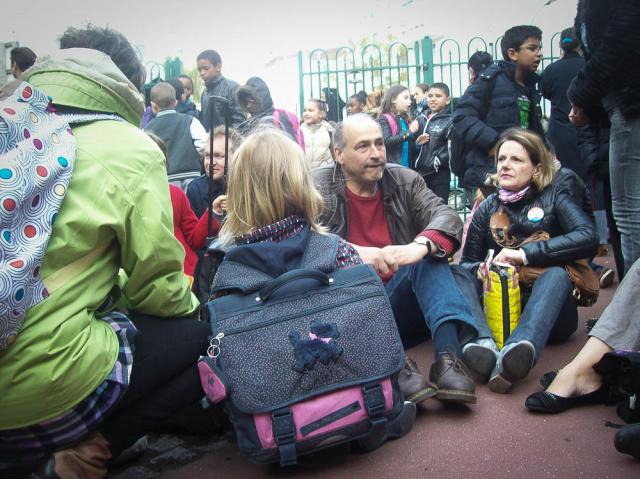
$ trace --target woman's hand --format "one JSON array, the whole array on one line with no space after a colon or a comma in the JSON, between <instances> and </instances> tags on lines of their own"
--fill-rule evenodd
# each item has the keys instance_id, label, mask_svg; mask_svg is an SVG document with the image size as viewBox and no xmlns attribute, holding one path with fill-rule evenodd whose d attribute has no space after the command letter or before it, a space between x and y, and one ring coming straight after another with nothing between
<instances>
[{"instance_id":1,"label":"woman's hand","mask_svg":"<svg viewBox=\"0 0 640 479\"><path fill-rule=\"evenodd\" d=\"M503 248L498 255L494 257L493 262L496 263L504 263L516 266L523 265L523 255L521 250L511 249L507 248Z\"/></svg>"},{"instance_id":2,"label":"woman's hand","mask_svg":"<svg viewBox=\"0 0 640 479\"><path fill-rule=\"evenodd\" d=\"M219 195L212 203L212 209L218 216L222 215L226 213L227 207L227 196L225 195Z\"/></svg>"},{"instance_id":3,"label":"woman's hand","mask_svg":"<svg viewBox=\"0 0 640 479\"><path fill-rule=\"evenodd\" d=\"M571 123L577 127L581 127L585 126L589 124L589 119L584 110L584 109L578 106L571 104L571 109L568 116Z\"/></svg>"}]
</instances>

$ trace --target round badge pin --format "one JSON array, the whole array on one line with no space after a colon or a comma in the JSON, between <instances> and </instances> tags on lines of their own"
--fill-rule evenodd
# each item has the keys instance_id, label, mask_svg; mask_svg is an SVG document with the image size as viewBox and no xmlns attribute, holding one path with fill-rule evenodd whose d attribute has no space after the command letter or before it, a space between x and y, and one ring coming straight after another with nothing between
<instances>
[{"instance_id":1,"label":"round badge pin","mask_svg":"<svg viewBox=\"0 0 640 479\"><path fill-rule=\"evenodd\" d=\"M528 212L527 216L530 221L536 223L541 221L544 216L544 212L542 208L538 207L531 208Z\"/></svg>"}]
</instances>

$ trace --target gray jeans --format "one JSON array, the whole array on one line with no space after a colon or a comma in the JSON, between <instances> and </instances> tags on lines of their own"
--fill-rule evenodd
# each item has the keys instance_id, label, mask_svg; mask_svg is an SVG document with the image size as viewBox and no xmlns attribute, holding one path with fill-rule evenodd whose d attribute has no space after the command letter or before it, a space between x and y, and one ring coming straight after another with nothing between
<instances>
[{"instance_id":1,"label":"gray jeans","mask_svg":"<svg viewBox=\"0 0 640 479\"><path fill-rule=\"evenodd\" d=\"M598 338L614 349L640 350L640 317L638 313L640 309L640 261L639 259L628 271L613 298L589 334Z\"/></svg>"},{"instance_id":2,"label":"gray jeans","mask_svg":"<svg viewBox=\"0 0 640 479\"><path fill-rule=\"evenodd\" d=\"M630 120L624 118L619 109L615 108L611 114L610 159L610 176L613 214L620 234L622 251L626 273L631 267L640 256L640 116Z\"/></svg>"}]
</instances>

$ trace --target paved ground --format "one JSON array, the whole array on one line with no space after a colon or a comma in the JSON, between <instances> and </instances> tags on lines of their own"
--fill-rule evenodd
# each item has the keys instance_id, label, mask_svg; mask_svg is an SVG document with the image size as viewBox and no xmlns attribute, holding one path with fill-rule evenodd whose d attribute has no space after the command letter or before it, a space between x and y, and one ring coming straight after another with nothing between
<instances>
[{"instance_id":1,"label":"paved ground","mask_svg":"<svg viewBox=\"0 0 640 479\"><path fill-rule=\"evenodd\" d=\"M427 477L450 478L476 477L507 478L525 477L538 478L640 478L640 461L618 453L613 446L614 429L605 426L605 421L620 422L613 407L595 406L570 411L558 416L535 415L526 411L523 404L527 395L539 389L538 380L542 373L559 367L572 358L587 339L582 325L567 344L547 347L542 358L528 378L507 395L494 394L484 385L478 386L478 404L470 407L451 407L432 399L421 405L415 426L407 436L368 454L351 454L337 464L324 464L315 468L291 468L283 471L277 467L254 466L241 457L229 434L209 437L163 435L152 438L150 451L122 471L113 471L110 477L117 479L152 478L174 479L183 478L258 478L262 477L349 478ZM581 309L581 323L592 317L597 317L609 302L615 286L601 292L601 298L593 308ZM428 371L432 356L431 342L414 348L410 352L424 371ZM600 258L600 264L611 263L610 258Z\"/></svg>"}]
</instances>

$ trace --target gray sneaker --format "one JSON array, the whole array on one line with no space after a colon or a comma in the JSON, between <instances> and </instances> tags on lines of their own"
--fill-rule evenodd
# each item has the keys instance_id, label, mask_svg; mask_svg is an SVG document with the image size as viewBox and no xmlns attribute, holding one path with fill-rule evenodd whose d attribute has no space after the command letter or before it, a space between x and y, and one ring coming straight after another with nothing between
<instances>
[{"instance_id":1,"label":"gray sneaker","mask_svg":"<svg viewBox=\"0 0 640 479\"><path fill-rule=\"evenodd\" d=\"M499 393L507 393L515 382L519 381L525 378L534 365L535 355L535 347L528 341L525 340L506 345L501 352L488 384L490 390Z\"/></svg>"},{"instance_id":2,"label":"gray sneaker","mask_svg":"<svg viewBox=\"0 0 640 479\"><path fill-rule=\"evenodd\" d=\"M483 339L476 342L466 344L462 349L464 362L467 366L477 377L481 382L486 383L489 379L496 364L499 352L492 340Z\"/></svg>"}]
</instances>

